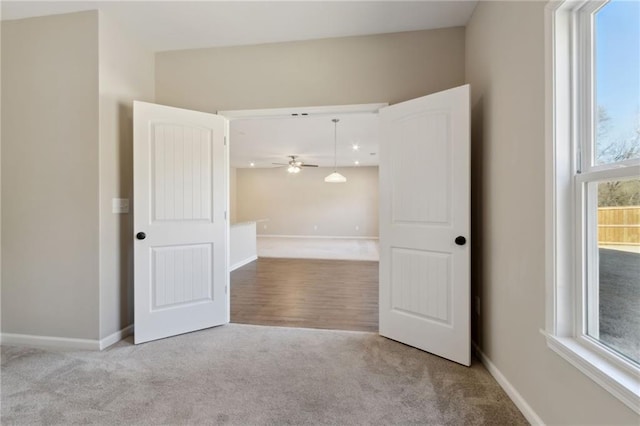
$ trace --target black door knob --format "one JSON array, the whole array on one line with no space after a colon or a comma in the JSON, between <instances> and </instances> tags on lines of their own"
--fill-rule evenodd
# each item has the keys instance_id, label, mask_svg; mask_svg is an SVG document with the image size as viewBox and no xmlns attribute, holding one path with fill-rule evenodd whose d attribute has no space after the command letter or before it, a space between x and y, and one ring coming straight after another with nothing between
<instances>
[{"instance_id":1,"label":"black door knob","mask_svg":"<svg viewBox=\"0 0 640 426\"><path fill-rule=\"evenodd\" d=\"M455 238L455 242L456 244L461 246L466 244L466 238L462 236L459 236Z\"/></svg>"},{"instance_id":2,"label":"black door knob","mask_svg":"<svg viewBox=\"0 0 640 426\"><path fill-rule=\"evenodd\" d=\"M146 234L144 232L140 232L136 234L136 238L139 240L144 240L146 238Z\"/></svg>"}]
</instances>

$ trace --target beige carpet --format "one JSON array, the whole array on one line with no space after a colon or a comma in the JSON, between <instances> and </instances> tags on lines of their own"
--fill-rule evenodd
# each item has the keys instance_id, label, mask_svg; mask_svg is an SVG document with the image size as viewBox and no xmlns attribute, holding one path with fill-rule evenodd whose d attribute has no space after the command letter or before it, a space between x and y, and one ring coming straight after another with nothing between
<instances>
[{"instance_id":1,"label":"beige carpet","mask_svg":"<svg viewBox=\"0 0 640 426\"><path fill-rule=\"evenodd\" d=\"M212 425L217 424L244 425L325 424L348 425L364 424L511 425L527 424L525 419L485 369L477 363L467 368L370 333L267 327L233 324L136 346L127 341L123 341L102 352L67 352L2 346L1 421L3 425L24 424Z\"/></svg>"},{"instance_id":2,"label":"beige carpet","mask_svg":"<svg viewBox=\"0 0 640 426\"><path fill-rule=\"evenodd\" d=\"M257 251L258 257L279 258L316 259L349 260L378 261L379 255L378 240L372 239L305 238L275 237L257 236Z\"/></svg>"}]
</instances>

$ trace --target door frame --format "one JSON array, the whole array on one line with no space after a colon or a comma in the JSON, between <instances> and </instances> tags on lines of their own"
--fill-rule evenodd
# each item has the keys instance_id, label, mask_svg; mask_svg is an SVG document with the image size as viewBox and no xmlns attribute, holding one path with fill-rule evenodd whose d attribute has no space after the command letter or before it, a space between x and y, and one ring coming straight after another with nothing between
<instances>
[{"instance_id":1,"label":"door frame","mask_svg":"<svg viewBox=\"0 0 640 426\"><path fill-rule=\"evenodd\" d=\"M318 116L316 115L352 114L361 114L370 113L377 114L379 109L388 106L388 103L371 103L367 104L361 104L307 107L295 107L260 109L226 110L215 113L224 117L230 121L237 119L263 119L289 117L295 114L304 115L302 114Z\"/></svg>"},{"instance_id":2,"label":"door frame","mask_svg":"<svg viewBox=\"0 0 640 426\"><path fill-rule=\"evenodd\" d=\"M280 118L296 116L332 116L338 114L342 115L351 114L373 114L377 115L380 109L389 106L389 103L376 103L307 107L292 107L260 109L228 110L217 111L216 114L226 118L226 158L227 198L226 202L227 220L227 236L226 247L229 254L230 252L230 231L231 223L229 211L231 206L230 191L230 175L231 165L230 161L231 139L230 125L233 120L240 119L265 119ZM230 299L231 291L230 266L230 256L228 256L227 275L227 302L229 306L229 321L230 323L231 304ZM378 222L378 232L380 228L380 224Z\"/></svg>"}]
</instances>

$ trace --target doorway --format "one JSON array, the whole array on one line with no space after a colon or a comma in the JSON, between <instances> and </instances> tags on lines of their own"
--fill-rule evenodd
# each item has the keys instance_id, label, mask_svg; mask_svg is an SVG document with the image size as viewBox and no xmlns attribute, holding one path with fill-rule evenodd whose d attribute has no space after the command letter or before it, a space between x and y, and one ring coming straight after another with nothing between
<instances>
[{"instance_id":1,"label":"doorway","mask_svg":"<svg viewBox=\"0 0 640 426\"><path fill-rule=\"evenodd\" d=\"M221 112L229 120L229 186L231 266L230 287L231 322L264 325L378 332L378 326L378 133L377 111L386 104ZM343 183L326 183L323 179L337 169L348 180Z\"/></svg>"},{"instance_id":2,"label":"doorway","mask_svg":"<svg viewBox=\"0 0 640 426\"><path fill-rule=\"evenodd\" d=\"M379 303L379 334L466 365L470 364L469 217L469 101L470 91L467 85L400 103L380 109L379 230L380 234ZM228 178L227 117L142 102L134 102L134 195L137 207L134 211L135 243L134 248L135 344L229 322ZM194 281L193 268L183 266L196 262L203 267ZM192 207L195 199L200 208L195 216Z\"/></svg>"}]
</instances>

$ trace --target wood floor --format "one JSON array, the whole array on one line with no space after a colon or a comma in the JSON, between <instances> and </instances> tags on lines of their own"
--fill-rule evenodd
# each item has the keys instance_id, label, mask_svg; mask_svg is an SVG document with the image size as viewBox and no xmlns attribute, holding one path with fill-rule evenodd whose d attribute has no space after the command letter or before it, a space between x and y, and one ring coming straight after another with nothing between
<instances>
[{"instance_id":1,"label":"wood floor","mask_svg":"<svg viewBox=\"0 0 640 426\"><path fill-rule=\"evenodd\" d=\"M333 329L378 332L378 262L329 260L260 258L255 261L236 270L231 273L231 322L261 325Z\"/></svg>"}]
</instances>

